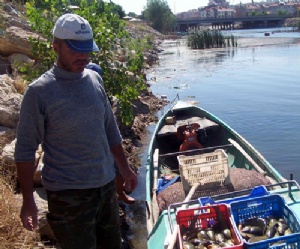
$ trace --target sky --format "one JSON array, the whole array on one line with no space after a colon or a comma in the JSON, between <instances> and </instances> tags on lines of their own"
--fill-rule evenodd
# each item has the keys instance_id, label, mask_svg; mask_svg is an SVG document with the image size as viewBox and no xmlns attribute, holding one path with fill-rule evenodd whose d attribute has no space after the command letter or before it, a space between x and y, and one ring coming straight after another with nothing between
<instances>
[{"instance_id":1,"label":"sky","mask_svg":"<svg viewBox=\"0 0 300 249\"><path fill-rule=\"evenodd\" d=\"M167 0L169 6L173 13L177 13L187 11L192 9L196 9L200 7L206 6L208 4L208 0ZM120 5L126 13L133 12L138 15L140 15L147 3L147 0L112 0L112 2L113 2ZM232 4L247 3L251 2L251 0L230 0L231 5Z\"/></svg>"}]
</instances>

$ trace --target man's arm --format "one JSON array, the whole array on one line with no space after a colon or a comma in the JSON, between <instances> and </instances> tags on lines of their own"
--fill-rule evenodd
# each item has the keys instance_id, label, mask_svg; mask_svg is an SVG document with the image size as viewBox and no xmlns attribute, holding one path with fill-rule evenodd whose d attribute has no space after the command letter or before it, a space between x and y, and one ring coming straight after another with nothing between
<instances>
[{"instance_id":1,"label":"man's arm","mask_svg":"<svg viewBox=\"0 0 300 249\"><path fill-rule=\"evenodd\" d=\"M25 228L30 231L37 227L37 218L38 210L34 199L33 192L33 179L35 162L16 162L17 168L18 179L23 197L23 204L21 210L20 217L24 227Z\"/></svg>"},{"instance_id":2,"label":"man's arm","mask_svg":"<svg viewBox=\"0 0 300 249\"><path fill-rule=\"evenodd\" d=\"M138 183L137 177L135 173L132 170L129 165L123 149L122 144L121 144L111 147L111 151L114 157L114 159L118 166L120 172L125 182L125 186L124 186L126 190L131 192L132 191L135 189Z\"/></svg>"}]
</instances>

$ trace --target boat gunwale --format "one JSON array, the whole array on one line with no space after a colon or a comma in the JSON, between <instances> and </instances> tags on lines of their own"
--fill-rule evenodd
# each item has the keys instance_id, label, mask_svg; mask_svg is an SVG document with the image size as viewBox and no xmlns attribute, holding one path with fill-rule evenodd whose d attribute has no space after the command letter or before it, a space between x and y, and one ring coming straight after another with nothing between
<instances>
[{"instance_id":1,"label":"boat gunwale","mask_svg":"<svg viewBox=\"0 0 300 249\"><path fill-rule=\"evenodd\" d=\"M225 122L208 111L200 107L188 104L188 103L182 101L178 101L182 103L176 105L176 104L171 108L167 110L165 114L161 116L153 132L153 135L150 141L147 159L146 176L146 203L150 204L150 211L148 219L152 219L153 212L151 212L152 208L152 191L153 183L150 182L153 180L153 154L156 148L154 146L156 142L156 135L164 124L165 117L171 116L173 111L187 110L191 108L197 109L207 118L217 123L225 129L226 129L229 134L231 134L234 139L238 141L241 146L251 152L259 161L263 163L263 170L268 170L268 174L275 178L277 183L268 186L276 186L282 182L287 182L269 162L244 138L232 128ZM155 230L157 223L153 224L150 227L147 220L148 239L150 238ZM165 214L165 210L159 215L158 220ZM246 189L245 192L249 191L249 189ZM234 192L230 192L229 194Z\"/></svg>"}]
</instances>

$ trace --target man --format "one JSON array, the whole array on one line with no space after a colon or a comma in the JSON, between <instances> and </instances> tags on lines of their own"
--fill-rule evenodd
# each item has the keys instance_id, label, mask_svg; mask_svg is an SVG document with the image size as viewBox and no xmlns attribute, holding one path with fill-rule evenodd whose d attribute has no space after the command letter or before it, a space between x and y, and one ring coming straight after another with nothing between
<instances>
[{"instance_id":1,"label":"man","mask_svg":"<svg viewBox=\"0 0 300 249\"><path fill-rule=\"evenodd\" d=\"M44 167L42 173L42 182L47 192L49 212L47 216L48 221L62 249L90 249L94 248L119 249L120 243L119 209L114 181L115 175L114 160L117 164L120 172L125 182L124 186L129 192L137 186L137 177L129 166L122 147L122 140L109 101L102 85L102 79L97 73L84 68L89 60L89 53L99 50L93 39L93 33L87 20L75 14L65 14L58 18L53 29L54 40L53 48L57 55L57 61L52 68L28 86L23 98L17 134L17 141L15 151L15 159L17 167L18 178L23 196L23 203L20 216L24 227L30 231L37 227L37 208L33 195L33 180L35 152L41 143L44 151Z\"/></svg>"}]
</instances>

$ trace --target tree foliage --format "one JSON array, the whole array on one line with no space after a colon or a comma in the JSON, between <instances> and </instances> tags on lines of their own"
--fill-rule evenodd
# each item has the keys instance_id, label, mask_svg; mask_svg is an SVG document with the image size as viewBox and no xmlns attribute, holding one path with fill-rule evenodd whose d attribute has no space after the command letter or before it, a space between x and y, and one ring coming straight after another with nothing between
<instances>
[{"instance_id":1,"label":"tree foliage","mask_svg":"<svg viewBox=\"0 0 300 249\"><path fill-rule=\"evenodd\" d=\"M133 12L129 12L127 15L133 18L138 18L138 15L137 14Z\"/></svg>"},{"instance_id":2,"label":"tree foliage","mask_svg":"<svg viewBox=\"0 0 300 249\"><path fill-rule=\"evenodd\" d=\"M125 49L124 44L130 44L131 39L128 33L124 28L126 24L123 20L120 20L120 8L111 2L105 2L101 0L75 0L71 1L65 0L55 0L37 1L31 0L26 3L26 8L28 17L33 29L41 34L47 41L40 39L36 40L32 39L33 49L37 58L42 58L40 67L32 71L29 80L36 78L51 67L56 59L56 55L52 49L51 45L52 39L52 29L57 18L61 15L67 12L73 12L83 17L88 20L93 30L95 43L100 47L100 52L91 54L91 61L100 64L104 73L103 78L106 90L109 96L116 96L120 102L122 121L128 125L133 119L132 108L132 100L137 99L141 92L145 87L142 78L141 71L144 62L143 49L140 49L132 53L126 55L128 62L126 66L122 63L117 63L115 57L118 50ZM128 74L128 71L134 73L133 77Z\"/></svg>"},{"instance_id":3,"label":"tree foliage","mask_svg":"<svg viewBox=\"0 0 300 249\"><path fill-rule=\"evenodd\" d=\"M147 0L147 5L145 9L143 14L147 20L151 22L153 28L163 33L165 33L174 30L176 19L175 15L172 12L166 0Z\"/></svg>"}]
</instances>

